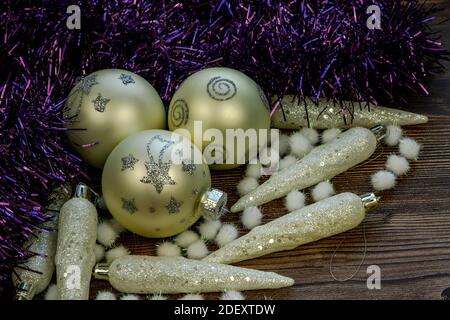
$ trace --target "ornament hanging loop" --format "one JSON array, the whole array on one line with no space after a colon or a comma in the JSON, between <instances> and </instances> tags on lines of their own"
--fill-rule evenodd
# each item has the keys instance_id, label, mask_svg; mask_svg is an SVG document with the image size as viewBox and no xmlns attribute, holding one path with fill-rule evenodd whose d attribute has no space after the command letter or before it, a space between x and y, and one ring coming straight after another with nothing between
<instances>
[{"instance_id":1,"label":"ornament hanging loop","mask_svg":"<svg viewBox=\"0 0 450 320\"><path fill-rule=\"evenodd\" d=\"M373 193L368 193L360 196L362 202L365 209L366 213L373 210L377 208L379 204L380 198Z\"/></svg>"}]
</instances>

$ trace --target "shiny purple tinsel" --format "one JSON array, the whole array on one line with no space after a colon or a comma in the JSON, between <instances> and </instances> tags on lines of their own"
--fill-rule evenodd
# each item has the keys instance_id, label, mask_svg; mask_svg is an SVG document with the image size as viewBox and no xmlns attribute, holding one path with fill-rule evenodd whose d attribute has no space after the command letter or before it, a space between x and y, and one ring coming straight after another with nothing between
<instances>
[{"instance_id":1,"label":"shiny purple tinsel","mask_svg":"<svg viewBox=\"0 0 450 320\"><path fill-rule=\"evenodd\" d=\"M258 82L269 95L293 94L375 102L403 103L410 94L428 94L425 81L428 76L441 70L440 60L448 56L428 24L437 10L418 1L382 0L289 1L247 0L176 1L172 0L84 1L60 0L25 1L17 0L0 4L0 166L0 294L13 266L31 255L22 245L46 218L43 210L49 189L65 181L85 180L83 163L65 145L61 108L69 91L79 77L99 69L115 67L131 70L143 76L156 87L167 105L177 85L191 73L209 66L228 66L243 71ZM379 5L382 15L381 30L368 30L366 8L373 4ZM81 30L69 30L66 25L67 7L77 3L81 10Z\"/></svg>"}]
</instances>

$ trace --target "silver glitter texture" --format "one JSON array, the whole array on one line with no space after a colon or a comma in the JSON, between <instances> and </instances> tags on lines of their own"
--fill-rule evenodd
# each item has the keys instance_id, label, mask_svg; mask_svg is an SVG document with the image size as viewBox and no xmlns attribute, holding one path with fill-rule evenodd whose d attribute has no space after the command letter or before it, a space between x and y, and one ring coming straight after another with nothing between
<instances>
[{"instance_id":1,"label":"silver glitter texture","mask_svg":"<svg viewBox=\"0 0 450 320\"><path fill-rule=\"evenodd\" d=\"M139 162L139 159L135 158L132 154L128 154L130 155L121 158L122 164L122 169L120 170L124 171L128 169L130 170L134 170L134 167L137 162Z\"/></svg>"},{"instance_id":2,"label":"silver glitter texture","mask_svg":"<svg viewBox=\"0 0 450 320\"><path fill-rule=\"evenodd\" d=\"M331 197L285 215L270 222L264 225L256 227L247 234L231 242L203 259L203 261L219 263L233 263L258 257L271 253L293 249L301 245L315 241L341 233L351 229L359 225L365 217L365 209L362 201L360 197L352 193L342 193L335 196Z\"/></svg>"},{"instance_id":3,"label":"silver glitter texture","mask_svg":"<svg viewBox=\"0 0 450 320\"><path fill-rule=\"evenodd\" d=\"M132 214L138 211L138 210L135 204L135 199L129 199L121 198L122 204L122 208L128 212L128 213Z\"/></svg>"},{"instance_id":4,"label":"silver glitter texture","mask_svg":"<svg viewBox=\"0 0 450 320\"><path fill-rule=\"evenodd\" d=\"M97 236L97 212L93 204L87 200L82 198L72 198L61 208L59 224L57 250L55 262L56 262L57 277L58 299L63 300L87 300L89 297L89 289L92 270L96 261L94 250Z\"/></svg>"},{"instance_id":5,"label":"silver glitter texture","mask_svg":"<svg viewBox=\"0 0 450 320\"><path fill-rule=\"evenodd\" d=\"M231 212L238 212L248 207L261 205L270 201L284 196L293 190L300 190L314 185L322 181L328 180L358 164L366 160L372 155L376 148L377 144L377 140L374 134L368 129L358 127L352 128L340 134L336 139L329 143L314 148L311 152L291 166L280 171L271 176L272 177L253 191L240 198L231 208Z\"/></svg>"},{"instance_id":6,"label":"silver glitter texture","mask_svg":"<svg viewBox=\"0 0 450 320\"><path fill-rule=\"evenodd\" d=\"M165 185L176 185L175 181L171 178L169 174L169 170L171 167L172 163L171 161L158 163L154 161L153 156L149 156L149 161L145 161L145 167L148 173L140 181L143 183L148 183L153 185L158 193L161 193Z\"/></svg>"},{"instance_id":7,"label":"silver glitter texture","mask_svg":"<svg viewBox=\"0 0 450 320\"><path fill-rule=\"evenodd\" d=\"M309 126L316 129L359 127L363 127L370 128L376 125L396 125L401 126L427 123L428 119L426 116L395 109L377 106L370 104L363 103L344 101L342 107L339 103L335 103L331 100L320 99L318 105L308 98L300 100L291 96L285 96L281 102L281 106L276 110L272 117L272 127L283 129L298 129L302 127L308 127L308 119L309 121Z\"/></svg>"},{"instance_id":8,"label":"silver glitter texture","mask_svg":"<svg viewBox=\"0 0 450 320\"><path fill-rule=\"evenodd\" d=\"M120 74L119 78L125 86L126 85L131 84L131 83L135 83L134 78L133 80L132 76L125 74L121 73L121 76Z\"/></svg>"},{"instance_id":9,"label":"silver glitter texture","mask_svg":"<svg viewBox=\"0 0 450 320\"><path fill-rule=\"evenodd\" d=\"M192 163L193 162L187 160L183 160L182 163L182 168L183 172L187 173L187 174L192 176L195 173L196 165Z\"/></svg>"},{"instance_id":10,"label":"silver glitter texture","mask_svg":"<svg viewBox=\"0 0 450 320\"><path fill-rule=\"evenodd\" d=\"M96 110L99 112L104 112L107 104L108 103L110 102L110 99L104 98L99 92L98 96L91 102L94 104L95 111Z\"/></svg>"},{"instance_id":11,"label":"silver glitter texture","mask_svg":"<svg viewBox=\"0 0 450 320\"><path fill-rule=\"evenodd\" d=\"M166 205L167 210L169 213L170 214L174 214L179 212L181 207L183 203L181 202L179 202L172 196L169 201Z\"/></svg>"},{"instance_id":12,"label":"silver glitter texture","mask_svg":"<svg viewBox=\"0 0 450 320\"><path fill-rule=\"evenodd\" d=\"M16 287L20 284L25 285L30 289L25 292L17 292L17 299L32 300L35 295L44 291L50 283L55 269L55 263L54 261L56 252L57 234L58 219L59 211L63 205L70 197L71 190L68 186L65 191L64 188L58 188L51 193L47 207L49 211L55 211L54 217L46 222L43 227L49 230L40 232L27 243L24 245L32 252L37 254L26 261L26 263L14 269L13 277L13 281Z\"/></svg>"},{"instance_id":13,"label":"silver glitter texture","mask_svg":"<svg viewBox=\"0 0 450 320\"><path fill-rule=\"evenodd\" d=\"M225 290L243 290L274 289L294 285L294 280L271 272L265 272L237 267L188 259L181 257L158 257L129 255L115 259L109 269L109 281L114 288L121 292L140 294L160 293L165 294L211 292L221 292Z\"/></svg>"}]
</instances>

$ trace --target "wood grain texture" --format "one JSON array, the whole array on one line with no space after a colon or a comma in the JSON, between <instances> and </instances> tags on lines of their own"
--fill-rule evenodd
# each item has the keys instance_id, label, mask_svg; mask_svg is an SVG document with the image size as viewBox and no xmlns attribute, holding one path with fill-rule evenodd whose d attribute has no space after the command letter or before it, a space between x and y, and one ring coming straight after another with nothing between
<instances>
[{"instance_id":1,"label":"wood grain texture","mask_svg":"<svg viewBox=\"0 0 450 320\"><path fill-rule=\"evenodd\" d=\"M364 225L345 233L288 251L274 254L237 264L239 266L277 272L295 279L296 285L286 289L245 292L248 299L272 298L277 299L441 299L441 292L450 286L450 99L450 70L430 80L431 97L413 98L408 110L429 115L430 119L428 124L405 128L406 134L423 144L420 160L412 163L412 169L408 176L398 179L398 186L393 190L381 193L382 199L380 208L366 217ZM359 194L371 191L369 180L370 175L383 168L387 156L397 149L384 146L367 162L336 177L333 182L338 192L349 191ZM243 174L243 168L224 172L213 172L213 185L228 192L230 205L238 199L235 188ZM135 254L154 255L156 241L125 233L119 240ZM381 268L381 290L367 290L367 267L374 264ZM287 212L280 199L263 206L264 221L269 221ZM443 39L447 49L450 43L450 21L438 26L443 32ZM433 1L446 9L438 15L441 20L450 16L450 4L447 0ZM111 289L108 283L93 280L91 296L101 289ZM330 267L337 278L345 278L354 273L354 278L344 282L335 281L330 273ZM239 223L239 214L229 214L224 221ZM362 260L365 246L363 227L365 231L367 250L365 258L358 271L358 266ZM330 263L334 252L336 252L332 265ZM212 293L208 298L217 298Z\"/></svg>"}]
</instances>

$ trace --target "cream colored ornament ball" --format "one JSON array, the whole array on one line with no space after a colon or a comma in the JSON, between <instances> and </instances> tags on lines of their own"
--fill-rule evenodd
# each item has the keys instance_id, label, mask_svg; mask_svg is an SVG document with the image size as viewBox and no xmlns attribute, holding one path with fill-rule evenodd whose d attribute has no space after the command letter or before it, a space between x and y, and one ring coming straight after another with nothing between
<instances>
[{"instance_id":1,"label":"cream colored ornament ball","mask_svg":"<svg viewBox=\"0 0 450 320\"><path fill-rule=\"evenodd\" d=\"M175 93L171 101L168 114L168 126L171 131L178 129L186 129L194 143L203 150L211 143L214 143L224 147L207 147L211 150L217 151L230 159L226 164L212 164L211 169L230 169L238 166L247 159L238 158L236 147L232 157L231 150L227 150L226 129L270 129L270 123L269 102L258 84L242 72L228 68L219 67L204 69L190 76L183 82ZM195 140L194 125L195 121L201 121L203 133L208 129L219 129L224 138L223 143L211 142L203 136ZM257 147L257 143L253 141L245 146L245 153L248 153L249 148ZM205 155L208 159L208 154L204 151Z\"/></svg>"},{"instance_id":2,"label":"cream colored ornament ball","mask_svg":"<svg viewBox=\"0 0 450 320\"><path fill-rule=\"evenodd\" d=\"M201 151L190 142L187 138L172 132L164 130L148 130L131 135L123 141L112 151L105 164L102 177L102 192L107 207L116 220L127 229L137 234L147 237L170 237L187 229L192 225L203 215L207 218L217 218L221 213L226 203L226 195L217 189L211 189L211 180L209 168L203 159Z\"/></svg>"},{"instance_id":3,"label":"cream colored ornament ball","mask_svg":"<svg viewBox=\"0 0 450 320\"><path fill-rule=\"evenodd\" d=\"M166 120L164 106L156 90L142 77L129 71L117 69L103 69L90 74L82 79L71 91L64 108L63 113L68 131L68 137L74 147L84 160L91 165L98 168L102 168L109 154L118 143L133 133L149 129L164 129Z\"/></svg>"}]
</instances>

